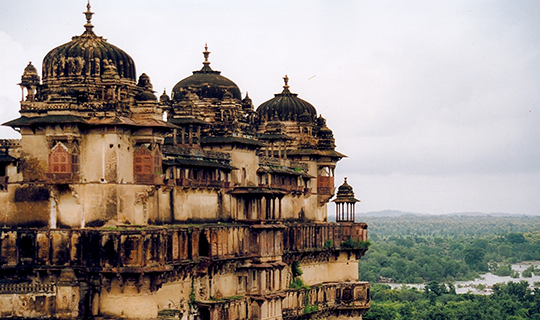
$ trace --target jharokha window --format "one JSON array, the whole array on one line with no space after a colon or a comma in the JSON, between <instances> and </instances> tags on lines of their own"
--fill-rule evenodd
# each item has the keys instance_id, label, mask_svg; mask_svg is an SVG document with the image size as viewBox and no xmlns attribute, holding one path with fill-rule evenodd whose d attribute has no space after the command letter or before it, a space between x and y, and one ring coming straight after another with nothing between
<instances>
[{"instance_id":1,"label":"jharokha window","mask_svg":"<svg viewBox=\"0 0 540 320\"><path fill-rule=\"evenodd\" d=\"M149 148L151 146L141 145L134 154L134 174L136 182L149 183L154 183L154 179L155 175L161 174L162 166L162 162L161 153L157 145L152 152Z\"/></svg>"},{"instance_id":2,"label":"jharokha window","mask_svg":"<svg viewBox=\"0 0 540 320\"><path fill-rule=\"evenodd\" d=\"M79 152L77 143L71 143L71 151L65 144L61 142L57 142L51 150L49 157L49 177L53 179L61 180L66 179L72 179L79 171Z\"/></svg>"}]
</instances>

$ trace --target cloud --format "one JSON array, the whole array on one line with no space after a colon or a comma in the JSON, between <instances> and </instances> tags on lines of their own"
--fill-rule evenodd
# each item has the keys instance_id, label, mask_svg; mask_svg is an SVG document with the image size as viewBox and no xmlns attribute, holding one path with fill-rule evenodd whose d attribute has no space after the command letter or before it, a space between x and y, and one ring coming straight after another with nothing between
<instances>
[{"instance_id":1,"label":"cloud","mask_svg":"<svg viewBox=\"0 0 540 320\"><path fill-rule=\"evenodd\" d=\"M0 115L1 123L18 117L20 94L20 90L16 84L17 84L28 61L24 61L24 50L21 44L15 41L8 35L4 32L0 31ZM5 138L18 138L19 136L13 129L0 126L0 137Z\"/></svg>"},{"instance_id":2,"label":"cloud","mask_svg":"<svg viewBox=\"0 0 540 320\"><path fill-rule=\"evenodd\" d=\"M350 157L338 165L338 174L354 177L373 211L391 208L415 211L534 211L540 204L529 195L538 191L540 166L540 94L540 38L535 30L540 30L540 1L454 1L450 2L428 1L278 1L264 2L242 1L131 1L110 1L94 0L92 4L94 30L131 55L135 61L138 73L147 72L159 94L165 87L169 93L174 84L202 66L202 53L205 42L209 44L211 66L238 84L243 93L248 92L257 106L282 90L282 76L288 74L292 91L311 103L323 114L334 133L339 150ZM19 95L16 85L29 59L40 71L40 61L48 51L82 32L84 4L24 0L23 5L13 2L0 2L0 11L4 13L0 25L0 117L4 122L17 116Z\"/></svg>"}]
</instances>

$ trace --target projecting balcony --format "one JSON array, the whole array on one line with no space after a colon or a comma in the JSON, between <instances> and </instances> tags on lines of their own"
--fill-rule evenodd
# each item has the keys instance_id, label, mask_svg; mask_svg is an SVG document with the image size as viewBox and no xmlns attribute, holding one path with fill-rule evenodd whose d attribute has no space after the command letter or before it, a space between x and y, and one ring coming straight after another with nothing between
<instances>
[{"instance_id":1,"label":"projecting balcony","mask_svg":"<svg viewBox=\"0 0 540 320\"><path fill-rule=\"evenodd\" d=\"M278 189L283 190L287 192L298 193L303 193L304 191L304 187L296 185L281 184L275 183L269 183L271 184L265 183L259 183L259 187L264 188Z\"/></svg>"},{"instance_id":2,"label":"projecting balcony","mask_svg":"<svg viewBox=\"0 0 540 320\"><path fill-rule=\"evenodd\" d=\"M187 188L229 188L230 186L230 181L208 180L189 179L185 178L178 178L180 179L176 179L176 186L179 186Z\"/></svg>"},{"instance_id":3,"label":"projecting balcony","mask_svg":"<svg viewBox=\"0 0 540 320\"><path fill-rule=\"evenodd\" d=\"M326 283L307 289L288 289L282 304L283 315L283 319L307 319L305 315L312 314L308 319L317 318L318 313L321 316L330 313L358 317L365 313L370 307L369 290L370 286L368 282L344 282L342 283Z\"/></svg>"},{"instance_id":4,"label":"projecting balcony","mask_svg":"<svg viewBox=\"0 0 540 320\"><path fill-rule=\"evenodd\" d=\"M289 224L284 231L283 236L284 252L292 255L296 255L300 253L306 253L319 251L340 250L352 250L362 254L367 248L367 224L363 223L314 223L310 224Z\"/></svg>"},{"instance_id":5,"label":"projecting balcony","mask_svg":"<svg viewBox=\"0 0 540 320\"><path fill-rule=\"evenodd\" d=\"M79 175L75 173L47 173L47 177L50 183L55 184L66 184L75 183L79 182Z\"/></svg>"},{"instance_id":6,"label":"projecting balcony","mask_svg":"<svg viewBox=\"0 0 540 320\"><path fill-rule=\"evenodd\" d=\"M143 184L149 184L162 185L164 182L164 175L162 174L134 174L134 179L136 183Z\"/></svg>"},{"instance_id":7,"label":"projecting balcony","mask_svg":"<svg viewBox=\"0 0 540 320\"><path fill-rule=\"evenodd\" d=\"M240 296L217 298L219 297L214 297L210 300L204 301L196 301L195 303L199 309L200 319L205 320L235 319L242 320L253 319L249 317L248 311L250 306L248 300L244 296L238 295Z\"/></svg>"}]
</instances>

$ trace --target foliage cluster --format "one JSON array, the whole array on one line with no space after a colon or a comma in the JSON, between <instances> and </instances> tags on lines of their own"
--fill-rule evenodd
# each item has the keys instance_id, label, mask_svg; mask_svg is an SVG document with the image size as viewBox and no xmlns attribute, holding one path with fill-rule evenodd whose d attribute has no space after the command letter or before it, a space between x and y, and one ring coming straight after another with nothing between
<instances>
[{"instance_id":1,"label":"foliage cluster","mask_svg":"<svg viewBox=\"0 0 540 320\"><path fill-rule=\"evenodd\" d=\"M342 248L362 249L368 249L371 244L371 242L369 241L353 240L355 239L349 238L348 239L342 242L341 245Z\"/></svg>"},{"instance_id":2,"label":"foliage cluster","mask_svg":"<svg viewBox=\"0 0 540 320\"><path fill-rule=\"evenodd\" d=\"M375 284L371 286L371 308L364 316L364 320L399 320L403 319L428 320L436 319L447 320L503 320L540 319L540 288L528 289L528 283L523 281L518 283L511 282L507 284L497 284L493 286L493 294L489 296L468 294L457 295L453 286L431 282L427 284L423 292L415 288L403 287L399 289L391 289L389 285Z\"/></svg>"},{"instance_id":3,"label":"foliage cluster","mask_svg":"<svg viewBox=\"0 0 540 320\"><path fill-rule=\"evenodd\" d=\"M310 289L310 287L308 285L304 284L303 280L299 277L297 277L292 280L290 286L288 286L292 289Z\"/></svg>"},{"instance_id":4,"label":"foliage cluster","mask_svg":"<svg viewBox=\"0 0 540 320\"><path fill-rule=\"evenodd\" d=\"M302 269L301 269L299 261L294 261L291 267L292 277L293 278L289 286L292 289L307 289L311 288L308 285L304 284L303 279L302 281L301 276L303 273Z\"/></svg>"},{"instance_id":5,"label":"foliage cluster","mask_svg":"<svg viewBox=\"0 0 540 320\"><path fill-rule=\"evenodd\" d=\"M540 230L540 216L483 216L431 215L421 216L413 215L404 215L396 217L372 216L361 217L362 222L366 222L369 227L368 232L373 241L378 237L386 237L394 235L409 236L407 235L420 236L485 236L532 232ZM508 239L514 241L519 241L519 236L515 239Z\"/></svg>"},{"instance_id":6,"label":"foliage cluster","mask_svg":"<svg viewBox=\"0 0 540 320\"><path fill-rule=\"evenodd\" d=\"M496 225L489 219L481 219L475 222L473 229L468 229L460 224L469 222L469 217L454 217L457 222L446 217L430 217L425 226L418 229L427 218L417 216L411 217L386 218L386 222L380 221L369 225L369 233L373 244L359 263L360 280L375 282L388 281L400 283L421 283L431 281L444 282L458 280L470 280L482 273L490 271L499 275L517 276L510 268L510 264L525 261L536 261L540 259L540 225L535 229L521 233L515 229L527 230L526 224L535 226L540 217L532 217L530 222L526 217L501 217L500 224ZM444 228L445 235L440 235L436 229L440 227L442 222L450 224ZM420 234L400 234L398 230L417 230ZM534 267L524 274L527 275L535 272ZM395 223L394 219L400 219L399 226ZM511 230L507 233L501 233L500 230ZM388 229L387 224L395 227ZM475 234L474 227L479 232Z\"/></svg>"}]
</instances>

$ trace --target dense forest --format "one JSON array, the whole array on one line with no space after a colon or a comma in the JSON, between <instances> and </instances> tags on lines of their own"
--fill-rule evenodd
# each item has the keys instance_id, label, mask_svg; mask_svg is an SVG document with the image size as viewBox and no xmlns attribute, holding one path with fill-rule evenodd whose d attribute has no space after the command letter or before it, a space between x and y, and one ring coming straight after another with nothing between
<instances>
[{"instance_id":1,"label":"dense forest","mask_svg":"<svg viewBox=\"0 0 540 320\"><path fill-rule=\"evenodd\" d=\"M456 294L453 285L441 285L434 281L427 284L423 291L412 288L391 289L388 285L380 284L373 284L371 290L371 308L364 316L363 320L399 320L404 319L427 320L511 320L540 319L540 288L529 289L527 282L510 282L506 284L494 284L492 295Z\"/></svg>"},{"instance_id":2,"label":"dense forest","mask_svg":"<svg viewBox=\"0 0 540 320\"><path fill-rule=\"evenodd\" d=\"M425 216L405 215L390 217L365 216L360 219L368 224L368 232L371 244L370 248L359 264L359 274L360 280L372 282L372 309L366 314L365 319L540 319L540 289L529 290L526 282L520 283L498 284L492 288L492 294L488 296L468 294L462 295L455 294L454 280L471 280L488 271L501 276L519 277L519 273L511 269L511 264L526 261L540 261L540 217L522 216ZM424 292L413 288L391 289L386 283L426 283ZM521 273L521 277L540 275L540 270L532 265Z\"/></svg>"}]
</instances>

